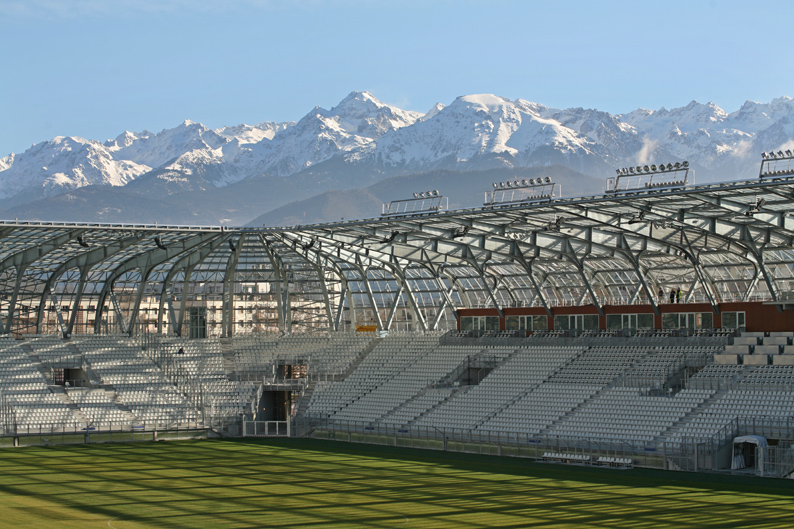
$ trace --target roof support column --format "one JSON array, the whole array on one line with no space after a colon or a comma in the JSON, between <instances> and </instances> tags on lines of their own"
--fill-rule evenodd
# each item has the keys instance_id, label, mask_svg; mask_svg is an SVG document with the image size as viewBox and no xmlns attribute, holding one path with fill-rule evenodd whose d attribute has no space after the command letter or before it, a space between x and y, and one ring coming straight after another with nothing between
<instances>
[{"instance_id":1,"label":"roof support column","mask_svg":"<svg viewBox=\"0 0 794 529\"><path fill-rule=\"evenodd\" d=\"M232 252L227 262L224 277L222 301L222 337L228 338L233 336L235 318L234 309L235 272L245 240L245 233L242 233L238 239L235 247L230 240L230 244Z\"/></svg>"},{"instance_id":2,"label":"roof support column","mask_svg":"<svg viewBox=\"0 0 794 529\"><path fill-rule=\"evenodd\" d=\"M513 241L510 247L510 253L526 272L530 282L535 290L535 297L539 298L546 312L548 318L552 318L552 311L543 293L540 285L537 281L534 274L531 261L527 261L517 241Z\"/></svg>"},{"instance_id":3,"label":"roof support column","mask_svg":"<svg viewBox=\"0 0 794 529\"><path fill-rule=\"evenodd\" d=\"M701 283L714 313L719 314L720 312L713 290L708 278L699 262L685 231L681 229L682 238L686 245L685 255L692 265L697 278ZM692 287L691 291L695 291Z\"/></svg>"},{"instance_id":4,"label":"roof support column","mask_svg":"<svg viewBox=\"0 0 794 529\"><path fill-rule=\"evenodd\" d=\"M401 284L400 284L397 291L393 301L390 307L385 326L385 330L389 330L391 328L398 304L403 293L403 288Z\"/></svg>"},{"instance_id":5,"label":"roof support column","mask_svg":"<svg viewBox=\"0 0 794 529\"><path fill-rule=\"evenodd\" d=\"M765 276L763 269L756 268L755 274L742 298L743 301L746 302L748 301L752 293L756 288L762 276Z\"/></svg>"},{"instance_id":6,"label":"roof support column","mask_svg":"<svg viewBox=\"0 0 794 529\"><path fill-rule=\"evenodd\" d=\"M593 304L597 310L600 316L604 317L604 311L597 297L590 281L587 276L584 264L584 259L580 259L577 255L571 243L569 237L565 239L568 251L565 255L574 263L582 279Z\"/></svg>"},{"instance_id":7,"label":"roof support column","mask_svg":"<svg viewBox=\"0 0 794 529\"><path fill-rule=\"evenodd\" d=\"M341 326L341 322L346 299L347 299L349 288L347 280L343 278L342 283L342 288L341 290L338 304L336 308L336 314L333 323L333 329L337 332L339 332Z\"/></svg>"},{"instance_id":8,"label":"roof support column","mask_svg":"<svg viewBox=\"0 0 794 529\"><path fill-rule=\"evenodd\" d=\"M80 278L77 290L75 294L74 301L72 306L68 324L65 333L65 338L68 338L73 333L73 329L80 306L82 296L86 280L86 275L90 272L90 268L84 267L80 267Z\"/></svg>"},{"instance_id":9,"label":"roof support column","mask_svg":"<svg viewBox=\"0 0 794 529\"><path fill-rule=\"evenodd\" d=\"M640 283L641 288L645 291L655 315L660 315L660 310L655 295L652 291L646 279L647 271L640 265L638 257L627 251L622 253L630 263ZM634 303L639 294L639 288L633 297L631 302ZM623 235L622 240L625 247L628 248L628 242Z\"/></svg>"},{"instance_id":10,"label":"roof support column","mask_svg":"<svg viewBox=\"0 0 794 529\"><path fill-rule=\"evenodd\" d=\"M413 292L408 284L404 271L395 266L393 272L405 294L414 315L414 320L418 325L422 331L427 331L427 323L419 307Z\"/></svg>"},{"instance_id":11,"label":"roof support column","mask_svg":"<svg viewBox=\"0 0 794 529\"><path fill-rule=\"evenodd\" d=\"M289 304L288 285L283 264L280 257L271 247L268 241L260 233L259 237L267 253L273 267L274 275L278 280L275 282L277 307L280 329L283 334L287 334L291 331L290 312Z\"/></svg>"},{"instance_id":12,"label":"roof support column","mask_svg":"<svg viewBox=\"0 0 794 529\"><path fill-rule=\"evenodd\" d=\"M504 313L499 303L491 286L488 281L487 275L484 267L480 267L477 263L472 262L471 264L473 268L477 271L489 297L490 297L491 301L496 309L500 318L504 318Z\"/></svg>"},{"instance_id":13,"label":"roof support column","mask_svg":"<svg viewBox=\"0 0 794 529\"><path fill-rule=\"evenodd\" d=\"M190 282L191 276L196 265L192 264L185 269L184 273L182 291L179 308L178 318L175 326L174 327L177 336L182 337L182 331L185 315L188 295L190 287Z\"/></svg>"},{"instance_id":14,"label":"roof support column","mask_svg":"<svg viewBox=\"0 0 794 529\"><path fill-rule=\"evenodd\" d=\"M370 284L368 276L367 269L360 268L366 292L371 304L372 310L377 327L379 331L385 330L383 324L379 311L379 309L375 301L374 295Z\"/></svg>"},{"instance_id":15,"label":"roof support column","mask_svg":"<svg viewBox=\"0 0 794 529\"><path fill-rule=\"evenodd\" d=\"M451 296L452 291L455 289L454 278L448 278L450 282L450 286L448 290L442 279L436 274L436 280L443 295L443 300L438 309L430 328L432 330L437 330L438 326L447 306L455 307L454 306Z\"/></svg>"},{"instance_id":16,"label":"roof support column","mask_svg":"<svg viewBox=\"0 0 794 529\"><path fill-rule=\"evenodd\" d=\"M9 304L9 306L5 329L5 334L11 333L12 328L13 316L15 310L15 306L18 296L24 274L28 264L22 264L17 270L17 275L13 292Z\"/></svg>"}]
</instances>

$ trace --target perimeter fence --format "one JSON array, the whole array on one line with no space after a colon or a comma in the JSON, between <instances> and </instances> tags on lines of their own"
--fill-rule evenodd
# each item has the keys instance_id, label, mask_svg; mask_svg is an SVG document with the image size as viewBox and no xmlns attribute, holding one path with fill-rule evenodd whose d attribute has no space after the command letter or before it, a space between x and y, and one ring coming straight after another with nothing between
<instances>
[{"instance_id":1,"label":"perimeter fence","mask_svg":"<svg viewBox=\"0 0 794 529\"><path fill-rule=\"evenodd\" d=\"M470 429L414 425L409 427L378 423L336 420L327 418L297 417L293 424L293 435L341 441L491 455L521 457L583 465L632 466L668 470L698 472L730 471L733 454L733 439L739 435L759 435L763 432L783 436L778 445L766 447L761 466L734 472L780 478L790 476L794 470L794 452L792 448L792 418L764 421L758 418L736 418L710 438L680 438L672 440L624 440L530 434L526 433L485 431Z\"/></svg>"},{"instance_id":2,"label":"perimeter fence","mask_svg":"<svg viewBox=\"0 0 794 529\"><path fill-rule=\"evenodd\" d=\"M86 427L77 425L68 426L43 424L36 426L24 426L8 424L0 428L0 447L59 445L64 444L82 444L191 439L226 437L239 437L244 435L243 424L243 416L209 420L202 422L129 424L125 423L107 424Z\"/></svg>"}]
</instances>

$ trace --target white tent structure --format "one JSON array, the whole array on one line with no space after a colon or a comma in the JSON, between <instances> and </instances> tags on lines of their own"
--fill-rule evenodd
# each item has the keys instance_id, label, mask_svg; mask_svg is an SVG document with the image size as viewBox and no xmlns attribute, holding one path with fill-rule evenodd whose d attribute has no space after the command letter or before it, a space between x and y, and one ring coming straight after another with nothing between
<instances>
[{"instance_id":1,"label":"white tent structure","mask_svg":"<svg viewBox=\"0 0 794 529\"><path fill-rule=\"evenodd\" d=\"M756 435L746 435L744 436L736 437L733 442L733 451L732 470L736 470L751 467L755 467L758 474L763 476L763 471L766 449L768 442L765 437ZM745 454L752 450L753 456L751 461L747 461Z\"/></svg>"}]
</instances>

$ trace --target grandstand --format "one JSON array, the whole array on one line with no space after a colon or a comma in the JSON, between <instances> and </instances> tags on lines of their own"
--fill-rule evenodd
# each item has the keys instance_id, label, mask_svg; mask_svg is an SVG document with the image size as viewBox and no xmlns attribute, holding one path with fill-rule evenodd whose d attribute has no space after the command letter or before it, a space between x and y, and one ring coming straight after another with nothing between
<instances>
[{"instance_id":1,"label":"grandstand","mask_svg":"<svg viewBox=\"0 0 794 529\"><path fill-rule=\"evenodd\" d=\"M790 218L794 176L763 177L749 182L625 190L604 195L416 214L284 228L247 228L0 222L0 431L17 445L79 434L87 441L100 432L204 431L206 435L290 435L523 456L569 463L743 472L784 478L794 472L794 222ZM733 441L746 435L763 436L769 445L752 449ZM760 449L754 457L736 457Z\"/></svg>"}]
</instances>

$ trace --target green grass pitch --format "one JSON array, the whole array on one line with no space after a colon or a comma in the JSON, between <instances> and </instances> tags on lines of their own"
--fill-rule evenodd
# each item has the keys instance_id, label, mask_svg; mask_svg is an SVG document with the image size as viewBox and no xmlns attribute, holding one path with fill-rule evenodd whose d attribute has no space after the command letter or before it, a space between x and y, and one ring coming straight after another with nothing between
<instances>
[{"instance_id":1,"label":"green grass pitch","mask_svg":"<svg viewBox=\"0 0 794 529\"><path fill-rule=\"evenodd\" d=\"M642 470L612 470L538 463L526 460L321 441L320 440L211 440L0 449L0 527L35 527L123 529L154 528L366 527L447 528L469 527L684 528L728 527L759 528L794 527L794 481Z\"/></svg>"}]
</instances>

